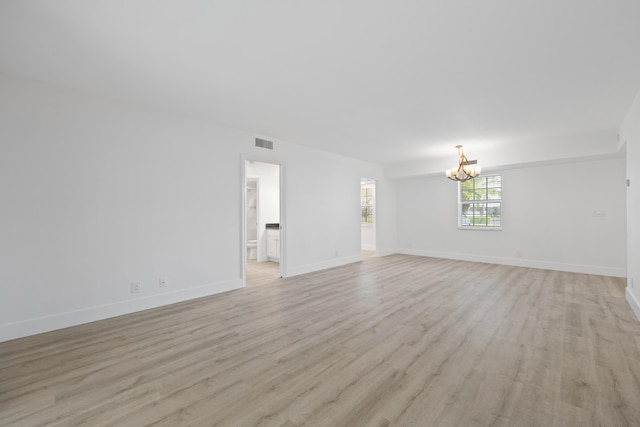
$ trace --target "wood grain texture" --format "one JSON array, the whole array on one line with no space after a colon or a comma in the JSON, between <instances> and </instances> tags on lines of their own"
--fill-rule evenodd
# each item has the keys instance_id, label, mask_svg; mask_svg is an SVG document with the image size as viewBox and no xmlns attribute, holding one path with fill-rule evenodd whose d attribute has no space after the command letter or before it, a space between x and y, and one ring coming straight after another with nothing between
<instances>
[{"instance_id":1,"label":"wood grain texture","mask_svg":"<svg viewBox=\"0 0 640 427\"><path fill-rule=\"evenodd\" d=\"M278 263L270 261L262 262L258 262L255 260L247 260L246 277L246 282L247 286L260 285L272 281L273 279L280 278L280 266Z\"/></svg>"},{"instance_id":2,"label":"wood grain texture","mask_svg":"<svg viewBox=\"0 0 640 427\"><path fill-rule=\"evenodd\" d=\"M640 325L624 300L624 279L401 255L394 255L286 279L255 277L245 289L7 342L0 344L0 426L184 426L640 426Z\"/></svg>"}]
</instances>

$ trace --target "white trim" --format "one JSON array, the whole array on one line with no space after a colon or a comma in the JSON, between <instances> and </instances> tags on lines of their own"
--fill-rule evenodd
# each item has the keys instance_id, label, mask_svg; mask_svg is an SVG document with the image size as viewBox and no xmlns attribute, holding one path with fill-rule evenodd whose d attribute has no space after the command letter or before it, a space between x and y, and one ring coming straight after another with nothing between
<instances>
[{"instance_id":1,"label":"white trim","mask_svg":"<svg viewBox=\"0 0 640 427\"><path fill-rule=\"evenodd\" d=\"M246 268L247 262L246 239L246 193L243 188L246 184L246 162L250 161L269 164L279 167L279 213L280 235L280 250L279 265L280 277L287 277L287 261L286 198L286 183L285 176L286 162L276 159L272 159L256 153L252 153L249 155L241 154L241 181L242 195L241 218L241 249L242 253L241 257L242 263L241 270L243 283L246 287ZM256 135L257 138L261 138L272 140L274 138L267 138Z\"/></svg>"},{"instance_id":2,"label":"white trim","mask_svg":"<svg viewBox=\"0 0 640 427\"><path fill-rule=\"evenodd\" d=\"M287 277L287 262L288 258L287 253L287 229L286 188L286 168L284 162L278 163L279 169L279 203L280 201L279 212L280 238L279 245L280 250L279 261L279 265L280 277L284 278Z\"/></svg>"},{"instance_id":3,"label":"white trim","mask_svg":"<svg viewBox=\"0 0 640 427\"><path fill-rule=\"evenodd\" d=\"M447 252L418 250L416 249L405 248L399 249L397 253L404 254L448 259L497 264L551 270L590 274L617 277L626 277L626 270L623 268L616 268L604 266L576 264L558 263L559 262L515 258L499 257Z\"/></svg>"},{"instance_id":4,"label":"white trim","mask_svg":"<svg viewBox=\"0 0 640 427\"><path fill-rule=\"evenodd\" d=\"M462 182L458 181L457 184L457 191L458 209L457 218L458 230L490 231L502 231L502 214L503 190L502 173L494 173L489 175L482 175L482 178L494 177L495 176L500 176L501 180L501 195L500 199L472 200L467 200L463 201L461 193L462 189ZM462 204L477 204L484 203L486 204L491 203L500 203L500 207L501 225L496 227L492 226L480 226L462 225ZM476 177L480 179L480 176ZM472 181L476 179L475 177Z\"/></svg>"},{"instance_id":5,"label":"white trim","mask_svg":"<svg viewBox=\"0 0 640 427\"><path fill-rule=\"evenodd\" d=\"M397 249L384 249L382 250L377 250L376 252L376 256L380 257L392 255L397 254L399 253Z\"/></svg>"},{"instance_id":6,"label":"white trim","mask_svg":"<svg viewBox=\"0 0 640 427\"><path fill-rule=\"evenodd\" d=\"M362 250L375 251L376 249L376 245L374 244L372 245L367 245L365 244L361 245L361 247Z\"/></svg>"},{"instance_id":7,"label":"white trim","mask_svg":"<svg viewBox=\"0 0 640 427\"><path fill-rule=\"evenodd\" d=\"M363 260L362 254L352 256L336 258L312 264L309 264L291 268L288 271L288 277L309 273L317 271L341 266L361 261Z\"/></svg>"},{"instance_id":8,"label":"white trim","mask_svg":"<svg viewBox=\"0 0 640 427\"><path fill-rule=\"evenodd\" d=\"M625 294L626 295L626 299L637 318L640 322L640 303L631 292L629 288L627 286Z\"/></svg>"},{"instance_id":9,"label":"white trim","mask_svg":"<svg viewBox=\"0 0 640 427\"><path fill-rule=\"evenodd\" d=\"M484 231L503 231L502 226L497 227L493 226L477 227L479 226L465 226L459 225L457 230L463 230Z\"/></svg>"},{"instance_id":10,"label":"white trim","mask_svg":"<svg viewBox=\"0 0 640 427\"><path fill-rule=\"evenodd\" d=\"M159 307L242 288L243 284L240 278L206 285L138 298L131 300L95 306L17 322L0 325L0 342L65 328L91 322Z\"/></svg>"},{"instance_id":11,"label":"white trim","mask_svg":"<svg viewBox=\"0 0 640 427\"><path fill-rule=\"evenodd\" d=\"M242 287L246 287L246 270L248 261L246 233L246 179L246 158L244 154L240 154L240 184L241 200L240 231L241 229L240 238L240 250L241 252L240 257L241 263L240 270L242 285Z\"/></svg>"}]
</instances>

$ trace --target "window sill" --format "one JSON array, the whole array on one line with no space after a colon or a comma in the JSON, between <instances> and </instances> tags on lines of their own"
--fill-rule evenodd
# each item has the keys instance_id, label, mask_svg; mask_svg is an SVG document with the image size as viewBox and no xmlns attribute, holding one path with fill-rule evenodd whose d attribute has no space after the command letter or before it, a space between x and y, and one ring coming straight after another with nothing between
<instances>
[{"instance_id":1,"label":"window sill","mask_svg":"<svg viewBox=\"0 0 640 427\"><path fill-rule=\"evenodd\" d=\"M483 227L463 226L458 226L458 230L464 230L483 231L502 231L502 227Z\"/></svg>"}]
</instances>

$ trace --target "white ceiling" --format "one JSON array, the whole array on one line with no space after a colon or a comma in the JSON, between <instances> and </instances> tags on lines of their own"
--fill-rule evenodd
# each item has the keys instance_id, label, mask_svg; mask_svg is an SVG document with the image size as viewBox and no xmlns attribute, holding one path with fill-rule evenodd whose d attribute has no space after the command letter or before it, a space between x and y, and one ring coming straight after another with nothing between
<instances>
[{"instance_id":1,"label":"white ceiling","mask_svg":"<svg viewBox=\"0 0 640 427\"><path fill-rule=\"evenodd\" d=\"M468 153L486 146L517 146L617 129L640 86L640 1L634 0L451 0L447 1L251 0L55 0L0 0L0 72L32 78L142 105L174 111L273 138L306 145L378 163L389 164L448 154L455 161L455 144L464 143Z\"/></svg>"}]
</instances>

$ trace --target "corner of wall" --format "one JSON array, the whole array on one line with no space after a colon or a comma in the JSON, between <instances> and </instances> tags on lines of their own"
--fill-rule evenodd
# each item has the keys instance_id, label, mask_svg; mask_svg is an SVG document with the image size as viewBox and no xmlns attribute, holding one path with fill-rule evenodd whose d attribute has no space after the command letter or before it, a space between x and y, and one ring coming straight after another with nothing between
<instances>
[{"instance_id":1,"label":"corner of wall","mask_svg":"<svg viewBox=\"0 0 640 427\"><path fill-rule=\"evenodd\" d=\"M640 303L631 292L629 288L627 286L625 293L626 299L637 318L640 322Z\"/></svg>"},{"instance_id":2,"label":"corner of wall","mask_svg":"<svg viewBox=\"0 0 640 427\"><path fill-rule=\"evenodd\" d=\"M376 251L376 256L381 257L387 256L399 253L398 250L394 249L382 249Z\"/></svg>"},{"instance_id":3,"label":"corner of wall","mask_svg":"<svg viewBox=\"0 0 640 427\"><path fill-rule=\"evenodd\" d=\"M300 266L289 268L286 274L286 277L290 277L300 275L317 271L341 266L361 261L363 260L363 256L360 254L332 259L316 263L308 264Z\"/></svg>"},{"instance_id":4,"label":"corner of wall","mask_svg":"<svg viewBox=\"0 0 640 427\"><path fill-rule=\"evenodd\" d=\"M635 165L640 159L640 90L634 98L620 126L619 131L621 143L626 144L626 170L627 186L626 223L627 245L627 276L629 283L638 282L640 270L638 261L640 257L640 229L637 224L637 218L640 211L640 175ZM627 286L625 294L628 302L636 315L640 320L640 288Z\"/></svg>"},{"instance_id":5,"label":"corner of wall","mask_svg":"<svg viewBox=\"0 0 640 427\"><path fill-rule=\"evenodd\" d=\"M398 253L410 255L475 262L514 266L521 267L560 271L615 277L625 277L625 270L617 268L603 266L561 263L549 261L543 261L530 259L501 257L438 251L404 248L406 249L399 249Z\"/></svg>"}]
</instances>

